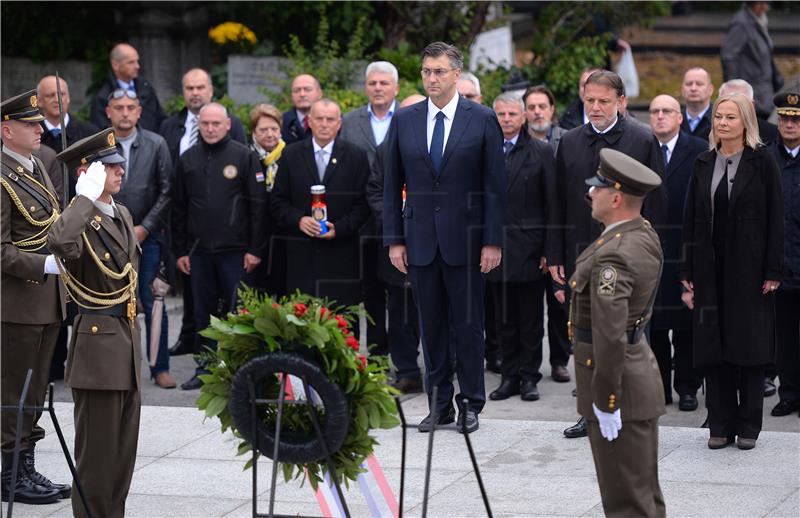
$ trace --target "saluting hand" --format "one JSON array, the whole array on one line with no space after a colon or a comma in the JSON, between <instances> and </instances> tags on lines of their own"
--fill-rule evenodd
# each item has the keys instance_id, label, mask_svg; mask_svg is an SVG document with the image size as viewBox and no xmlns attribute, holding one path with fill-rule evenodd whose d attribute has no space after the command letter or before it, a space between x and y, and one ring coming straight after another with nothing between
<instances>
[{"instance_id":1,"label":"saluting hand","mask_svg":"<svg viewBox=\"0 0 800 518\"><path fill-rule=\"evenodd\" d=\"M79 176L76 183L76 195L80 195L84 196L94 203L102 194L105 187L106 176L105 165L98 161L94 161L88 168L88 169Z\"/></svg>"}]
</instances>

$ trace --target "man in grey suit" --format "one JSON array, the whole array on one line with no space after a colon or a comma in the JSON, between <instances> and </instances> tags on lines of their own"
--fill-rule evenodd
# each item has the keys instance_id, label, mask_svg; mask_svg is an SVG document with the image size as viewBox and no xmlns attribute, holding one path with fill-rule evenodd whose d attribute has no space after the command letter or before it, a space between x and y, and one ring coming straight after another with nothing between
<instances>
[{"instance_id":1,"label":"man in grey suit","mask_svg":"<svg viewBox=\"0 0 800 518\"><path fill-rule=\"evenodd\" d=\"M369 63L365 72L365 89L368 100L368 104L352 111L344 116L339 137L361 147L367 154L371 168L375 161L376 148L382 143L387 133L393 116L397 108L396 97L399 93L398 72L395 66L385 60ZM367 335L368 343L376 345L370 350L372 354L389 354L389 348L386 330L386 289L376 276L378 253L385 253L379 236L376 236L375 219L371 217L361 230L361 249L363 268L363 297L365 308L375 322L368 324Z\"/></svg>"}]
</instances>

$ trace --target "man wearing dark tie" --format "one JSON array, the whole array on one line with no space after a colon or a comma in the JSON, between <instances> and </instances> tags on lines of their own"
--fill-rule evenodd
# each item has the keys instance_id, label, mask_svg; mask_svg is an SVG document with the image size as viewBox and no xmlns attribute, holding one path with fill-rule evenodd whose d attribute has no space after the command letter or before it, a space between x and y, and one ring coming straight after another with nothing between
<instances>
[{"instance_id":1,"label":"man wearing dark tie","mask_svg":"<svg viewBox=\"0 0 800 518\"><path fill-rule=\"evenodd\" d=\"M456 397L459 404L466 398L467 406L461 407L457 425L469 433L478 429L478 414L486 403L483 373L484 339L483 275L497 267L501 260L502 231L506 201L506 184L502 133L493 110L459 97L455 89L464 63L460 51L449 44L438 42L428 45L422 52L422 80L429 98L395 114L387 137L384 194L384 245L389 247L389 258L398 271L408 272L415 298L418 302L430 413L419 425L420 432L429 432L433 426L451 423L455 420L453 374L450 359L454 350L460 393ZM437 400L431 400L433 386L439 390ZM454 328L454 341L450 340L449 321ZM404 207L402 192L405 184L407 193Z\"/></svg>"},{"instance_id":2,"label":"man wearing dark tie","mask_svg":"<svg viewBox=\"0 0 800 518\"><path fill-rule=\"evenodd\" d=\"M649 107L651 128L660 144L665 173L664 180L667 189L668 205L666 225L659 229L664 257L664 261L659 291L655 302L650 342L661 372L666 404L670 404L673 399L670 385L671 371L674 364L674 387L679 396L679 410L692 411L698 408L696 394L703 377L692 365L692 329L691 312L681 302L681 290L678 268L681 258L680 242L683 223L684 204L695 157L708 148L708 143L681 130L682 118L678 101L669 95L658 95L652 101ZM671 352L674 346L674 358Z\"/></svg>"}]
</instances>

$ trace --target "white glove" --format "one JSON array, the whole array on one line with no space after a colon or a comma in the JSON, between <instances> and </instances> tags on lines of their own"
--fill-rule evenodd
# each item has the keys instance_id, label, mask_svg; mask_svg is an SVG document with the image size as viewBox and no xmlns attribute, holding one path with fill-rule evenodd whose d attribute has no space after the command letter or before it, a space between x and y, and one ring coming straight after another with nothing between
<instances>
[{"instance_id":1,"label":"white glove","mask_svg":"<svg viewBox=\"0 0 800 518\"><path fill-rule=\"evenodd\" d=\"M46 256L44 267L44 274L50 274L59 275L60 273L56 263L56 259L53 254Z\"/></svg>"},{"instance_id":2,"label":"white glove","mask_svg":"<svg viewBox=\"0 0 800 518\"><path fill-rule=\"evenodd\" d=\"M598 419L601 435L610 442L617 438L622 427L620 408L613 413L609 413L601 411L592 403L593 412Z\"/></svg>"},{"instance_id":3,"label":"white glove","mask_svg":"<svg viewBox=\"0 0 800 518\"><path fill-rule=\"evenodd\" d=\"M105 167L100 161L95 161L89 167L77 180L76 187L76 194L84 196L94 202L103 192L105 187L106 175Z\"/></svg>"}]
</instances>

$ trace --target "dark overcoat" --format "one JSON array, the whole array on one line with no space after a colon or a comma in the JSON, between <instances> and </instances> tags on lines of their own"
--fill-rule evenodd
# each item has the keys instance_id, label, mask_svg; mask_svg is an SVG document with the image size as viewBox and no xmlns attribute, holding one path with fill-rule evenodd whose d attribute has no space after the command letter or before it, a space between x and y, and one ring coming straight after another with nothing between
<instances>
[{"instance_id":1,"label":"dark overcoat","mask_svg":"<svg viewBox=\"0 0 800 518\"><path fill-rule=\"evenodd\" d=\"M695 158L709 147L704 141L681 131L666 169L664 179L667 191L668 201L667 221L661 227L660 234L664 258L663 269L654 311L653 327L658 330L691 328L691 314L680 299L682 292L679 273L681 254L680 248L683 225L684 204Z\"/></svg>"},{"instance_id":2,"label":"dark overcoat","mask_svg":"<svg viewBox=\"0 0 800 518\"><path fill-rule=\"evenodd\" d=\"M772 363L774 359L774 294L762 295L762 285L765 280L781 280L783 265L784 218L781 180L775 160L766 148L745 148L734 179L730 196L725 241L723 285L724 302L722 316L718 311L714 250L712 242L712 209L711 184L717 152L713 149L700 154L695 163L687 197L682 242L686 257L681 268L681 278L694 283L693 334L695 367L718 365L724 362L742 366L754 366Z\"/></svg>"},{"instance_id":3,"label":"dark overcoat","mask_svg":"<svg viewBox=\"0 0 800 518\"><path fill-rule=\"evenodd\" d=\"M334 299L341 304L354 304L360 301L361 262L359 255L358 231L370 215L365 195L365 188L369 172L369 165L366 154L362 149L341 139L336 139L322 183L326 188L328 220L334 224L336 234L333 240L308 237L299 230L298 223L303 216L311 216L311 186L320 184L311 138L286 146L279 161L279 171L271 197L271 213L278 228L279 238L286 240L287 260L287 288L291 293L296 289L317 296Z\"/></svg>"},{"instance_id":4,"label":"dark overcoat","mask_svg":"<svg viewBox=\"0 0 800 518\"><path fill-rule=\"evenodd\" d=\"M507 170L507 205L503 230L503 257L500 266L487 274L487 280L498 282L527 282L539 280L542 276L539 264L544 252L546 221L546 178L555 174L555 162L551 147L546 143L530 137L525 131L521 131L515 146L511 149L506 160Z\"/></svg>"}]
</instances>

